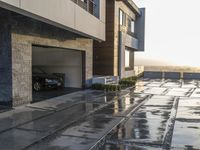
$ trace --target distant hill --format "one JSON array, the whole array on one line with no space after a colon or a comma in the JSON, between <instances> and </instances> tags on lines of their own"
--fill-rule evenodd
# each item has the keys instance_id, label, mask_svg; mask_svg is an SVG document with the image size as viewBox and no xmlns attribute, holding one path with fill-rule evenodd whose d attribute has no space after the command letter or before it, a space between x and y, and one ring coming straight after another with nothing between
<instances>
[{"instance_id":1,"label":"distant hill","mask_svg":"<svg viewBox=\"0 0 200 150\"><path fill-rule=\"evenodd\" d=\"M169 62L157 59L146 58L140 57L141 58L136 57L135 60L135 65L138 66L144 66L145 71L172 71L177 72L175 71L180 72L200 72L200 67L186 66L177 65L172 63L169 63Z\"/></svg>"},{"instance_id":2,"label":"distant hill","mask_svg":"<svg viewBox=\"0 0 200 150\"><path fill-rule=\"evenodd\" d=\"M139 65L146 66L174 66L175 64L167 62L167 61L160 60L158 59L144 58L141 57L139 58L136 57L135 60L135 65L138 66L136 65L141 66Z\"/></svg>"},{"instance_id":3,"label":"distant hill","mask_svg":"<svg viewBox=\"0 0 200 150\"><path fill-rule=\"evenodd\" d=\"M199 74L200 70L200 67L196 67L184 66L145 66L144 69L146 71L159 71L174 72L194 72L192 73L198 72Z\"/></svg>"}]
</instances>

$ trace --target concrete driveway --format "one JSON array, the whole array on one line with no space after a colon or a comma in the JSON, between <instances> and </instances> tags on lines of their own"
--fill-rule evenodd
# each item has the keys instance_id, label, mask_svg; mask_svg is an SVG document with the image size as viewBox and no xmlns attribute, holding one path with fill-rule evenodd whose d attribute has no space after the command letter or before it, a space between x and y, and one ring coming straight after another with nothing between
<instances>
[{"instance_id":1,"label":"concrete driveway","mask_svg":"<svg viewBox=\"0 0 200 150\"><path fill-rule=\"evenodd\" d=\"M200 149L200 92L199 81L155 80L144 79L137 82L135 91L127 89L117 93L113 92L108 92L88 90L74 93L50 99L46 101L36 103L21 107L18 107L10 111L0 113L0 149L7 150L11 150L28 149L33 150L37 149L42 150L46 149L57 150L87 150L91 149L112 150L131 150L136 149L140 150L173 149Z\"/></svg>"}]
</instances>

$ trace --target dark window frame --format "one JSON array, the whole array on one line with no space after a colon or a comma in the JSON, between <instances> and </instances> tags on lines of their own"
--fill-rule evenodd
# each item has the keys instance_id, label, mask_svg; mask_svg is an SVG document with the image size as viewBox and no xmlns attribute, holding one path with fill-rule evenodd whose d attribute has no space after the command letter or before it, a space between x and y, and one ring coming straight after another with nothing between
<instances>
[{"instance_id":1,"label":"dark window frame","mask_svg":"<svg viewBox=\"0 0 200 150\"><path fill-rule=\"evenodd\" d=\"M125 59L124 57L125 63L125 71L133 70L134 68L134 63L133 65L134 59L134 51L129 49L129 48L126 47L125 50L125 54L127 50L128 52L129 50L129 65L127 68L126 63L126 54L124 55Z\"/></svg>"},{"instance_id":2,"label":"dark window frame","mask_svg":"<svg viewBox=\"0 0 200 150\"><path fill-rule=\"evenodd\" d=\"M119 9L119 25L124 26L126 26L126 13L121 9ZM121 17L122 17L122 18L121 19Z\"/></svg>"}]
</instances>

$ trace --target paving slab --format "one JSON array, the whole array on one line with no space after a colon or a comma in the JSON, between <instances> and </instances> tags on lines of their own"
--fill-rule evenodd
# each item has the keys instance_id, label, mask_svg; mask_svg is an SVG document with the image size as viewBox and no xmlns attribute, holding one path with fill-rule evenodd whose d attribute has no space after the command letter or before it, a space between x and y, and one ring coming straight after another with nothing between
<instances>
[{"instance_id":1,"label":"paving slab","mask_svg":"<svg viewBox=\"0 0 200 150\"><path fill-rule=\"evenodd\" d=\"M186 106L184 107L178 107L178 111L176 117L176 118L181 119L200 119L200 107L188 106L188 107Z\"/></svg>"},{"instance_id":2,"label":"paving slab","mask_svg":"<svg viewBox=\"0 0 200 150\"><path fill-rule=\"evenodd\" d=\"M164 83L162 82L152 82L146 85L148 87L159 87Z\"/></svg>"},{"instance_id":3,"label":"paving slab","mask_svg":"<svg viewBox=\"0 0 200 150\"><path fill-rule=\"evenodd\" d=\"M60 133L62 135L72 136L88 138L95 139L100 139L105 135L115 126L120 123L123 119L124 118L116 117L111 117L103 115L94 115L89 117L83 121L79 123L76 124Z\"/></svg>"},{"instance_id":4,"label":"paving slab","mask_svg":"<svg viewBox=\"0 0 200 150\"><path fill-rule=\"evenodd\" d=\"M18 107L13 109L6 112L0 113L0 132L14 127L25 123L42 117L49 115L53 113L52 111L43 110L30 108L24 106L22 107Z\"/></svg>"},{"instance_id":5,"label":"paving slab","mask_svg":"<svg viewBox=\"0 0 200 150\"><path fill-rule=\"evenodd\" d=\"M2 150L20 150L25 148L26 147L39 140L46 136L46 133L31 131L16 129L14 129L1 133L0 140L1 141L0 148Z\"/></svg>"},{"instance_id":6,"label":"paving slab","mask_svg":"<svg viewBox=\"0 0 200 150\"><path fill-rule=\"evenodd\" d=\"M135 93L139 93L143 92L143 91L148 89L150 87L144 86L139 86L137 84L134 90Z\"/></svg>"},{"instance_id":7,"label":"paving slab","mask_svg":"<svg viewBox=\"0 0 200 150\"><path fill-rule=\"evenodd\" d=\"M108 144L104 145L101 149L100 147L100 150L162 150L162 148L156 147L145 146L135 145L130 145L116 144Z\"/></svg>"},{"instance_id":8,"label":"paving slab","mask_svg":"<svg viewBox=\"0 0 200 150\"><path fill-rule=\"evenodd\" d=\"M151 94L139 93L135 93L135 91L131 92L127 95L131 97L129 98L134 98L136 100L140 100L145 98Z\"/></svg>"},{"instance_id":9,"label":"paving slab","mask_svg":"<svg viewBox=\"0 0 200 150\"><path fill-rule=\"evenodd\" d=\"M34 145L28 148L27 150L89 150L97 141L93 139L82 138L78 137L67 136L57 135L58 136L54 136L49 139L45 140L40 143Z\"/></svg>"},{"instance_id":10,"label":"paving slab","mask_svg":"<svg viewBox=\"0 0 200 150\"><path fill-rule=\"evenodd\" d=\"M184 119L200 119L200 99L184 98L180 98L179 103L179 105L176 118L181 119L179 118Z\"/></svg>"},{"instance_id":11,"label":"paving slab","mask_svg":"<svg viewBox=\"0 0 200 150\"><path fill-rule=\"evenodd\" d=\"M183 83L182 86L182 88L197 88L197 84L195 83Z\"/></svg>"},{"instance_id":12,"label":"paving slab","mask_svg":"<svg viewBox=\"0 0 200 150\"><path fill-rule=\"evenodd\" d=\"M67 100L59 100L53 99L55 100L47 100L31 104L28 104L27 107L34 108L42 109L47 110L57 111L70 107L75 104L78 103L73 101Z\"/></svg>"},{"instance_id":13,"label":"paving slab","mask_svg":"<svg viewBox=\"0 0 200 150\"><path fill-rule=\"evenodd\" d=\"M144 105L148 106L146 105L153 106L165 106L172 107L174 101L174 97L170 96L158 96L156 95L152 97L144 104Z\"/></svg>"},{"instance_id":14,"label":"paving slab","mask_svg":"<svg viewBox=\"0 0 200 150\"><path fill-rule=\"evenodd\" d=\"M39 131L44 132L52 132L58 129L66 126L70 124L78 119L84 115L85 115L90 111L99 106L97 104L93 104L87 105L87 103L82 103L73 106L68 109L57 112L44 118L39 119L23 125L21 126L19 126L19 128L29 130Z\"/></svg>"},{"instance_id":15,"label":"paving slab","mask_svg":"<svg viewBox=\"0 0 200 150\"><path fill-rule=\"evenodd\" d=\"M141 108L132 115L132 117L137 118L143 118L152 119L150 118L155 119L169 119L171 112L171 107L156 107L142 106Z\"/></svg>"},{"instance_id":16,"label":"paving slab","mask_svg":"<svg viewBox=\"0 0 200 150\"><path fill-rule=\"evenodd\" d=\"M157 87L154 87L144 90L144 93L151 94L158 94L156 95L163 94L167 89L168 88Z\"/></svg>"},{"instance_id":17,"label":"paving slab","mask_svg":"<svg viewBox=\"0 0 200 150\"><path fill-rule=\"evenodd\" d=\"M167 123L167 121L166 119L160 120L162 119L155 119L137 118L130 118L127 122L117 127L110 133L111 137L110 140L114 141L119 140L129 142L150 143L154 143L161 144L163 141L164 136Z\"/></svg>"},{"instance_id":18,"label":"paving slab","mask_svg":"<svg viewBox=\"0 0 200 150\"><path fill-rule=\"evenodd\" d=\"M196 88L193 92L190 97L193 98L200 98L200 88Z\"/></svg>"},{"instance_id":19,"label":"paving slab","mask_svg":"<svg viewBox=\"0 0 200 150\"><path fill-rule=\"evenodd\" d=\"M144 86L152 82L149 81L141 80L140 81L139 79L136 83L136 86Z\"/></svg>"},{"instance_id":20,"label":"paving slab","mask_svg":"<svg viewBox=\"0 0 200 150\"><path fill-rule=\"evenodd\" d=\"M172 141L172 147L176 148L189 149L200 149L200 122L186 122L176 121L175 124L173 136Z\"/></svg>"},{"instance_id":21,"label":"paving slab","mask_svg":"<svg viewBox=\"0 0 200 150\"><path fill-rule=\"evenodd\" d=\"M54 104L54 107L51 108L53 108L60 104L61 106L66 103L70 102L70 103L74 102L72 103L77 103L81 101L90 101L88 100L92 101L96 99L97 98L101 97L114 95L116 93L111 92L107 92L94 90L84 90L80 91L64 95L48 99L49 100L42 101L38 103L40 104L42 104L38 106L36 102L35 105L39 107L39 106L43 107L41 106L45 105L43 106L47 105L48 108L48 104L46 104L48 102L50 106L50 109L53 104Z\"/></svg>"},{"instance_id":22,"label":"paving slab","mask_svg":"<svg viewBox=\"0 0 200 150\"><path fill-rule=\"evenodd\" d=\"M180 87L181 85L182 84L178 81L173 81L175 82L169 81L165 83L161 86L163 87L167 87L168 88L172 87L172 88L176 87Z\"/></svg>"},{"instance_id":23,"label":"paving slab","mask_svg":"<svg viewBox=\"0 0 200 150\"><path fill-rule=\"evenodd\" d=\"M179 92L190 92L192 88L172 88L168 91Z\"/></svg>"},{"instance_id":24,"label":"paving slab","mask_svg":"<svg viewBox=\"0 0 200 150\"><path fill-rule=\"evenodd\" d=\"M189 92L193 89L189 88L173 88L169 89L166 95L170 96L174 96L187 97L189 93L190 95L191 93Z\"/></svg>"}]
</instances>

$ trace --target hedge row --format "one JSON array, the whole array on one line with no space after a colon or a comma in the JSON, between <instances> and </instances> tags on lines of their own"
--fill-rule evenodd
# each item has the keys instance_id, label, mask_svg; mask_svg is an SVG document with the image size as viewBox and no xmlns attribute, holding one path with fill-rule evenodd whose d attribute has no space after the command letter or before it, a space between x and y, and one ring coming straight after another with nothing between
<instances>
[{"instance_id":1,"label":"hedge row","mask_svg":"<svg viewBox=\"0 0 200 150\"><path fill-rule=\"evenodd\" d=\"M119 83L120 85L128 87L129 86L135 86L136 82L137 81L127 80L123 80L119 81Z\"/></svg>"},{"instance_id":2,"label":"hedge row","mask_svg":"<svg viewBox=\"0 0 200 150\"><path fill-rule=\"evenodd\" d=\"M138 78L139 77L134 76L132 77L124 78L119 81L119 84L126 87L131 86L135 86L136 82Z\"/></svg>"}]
</instances>

